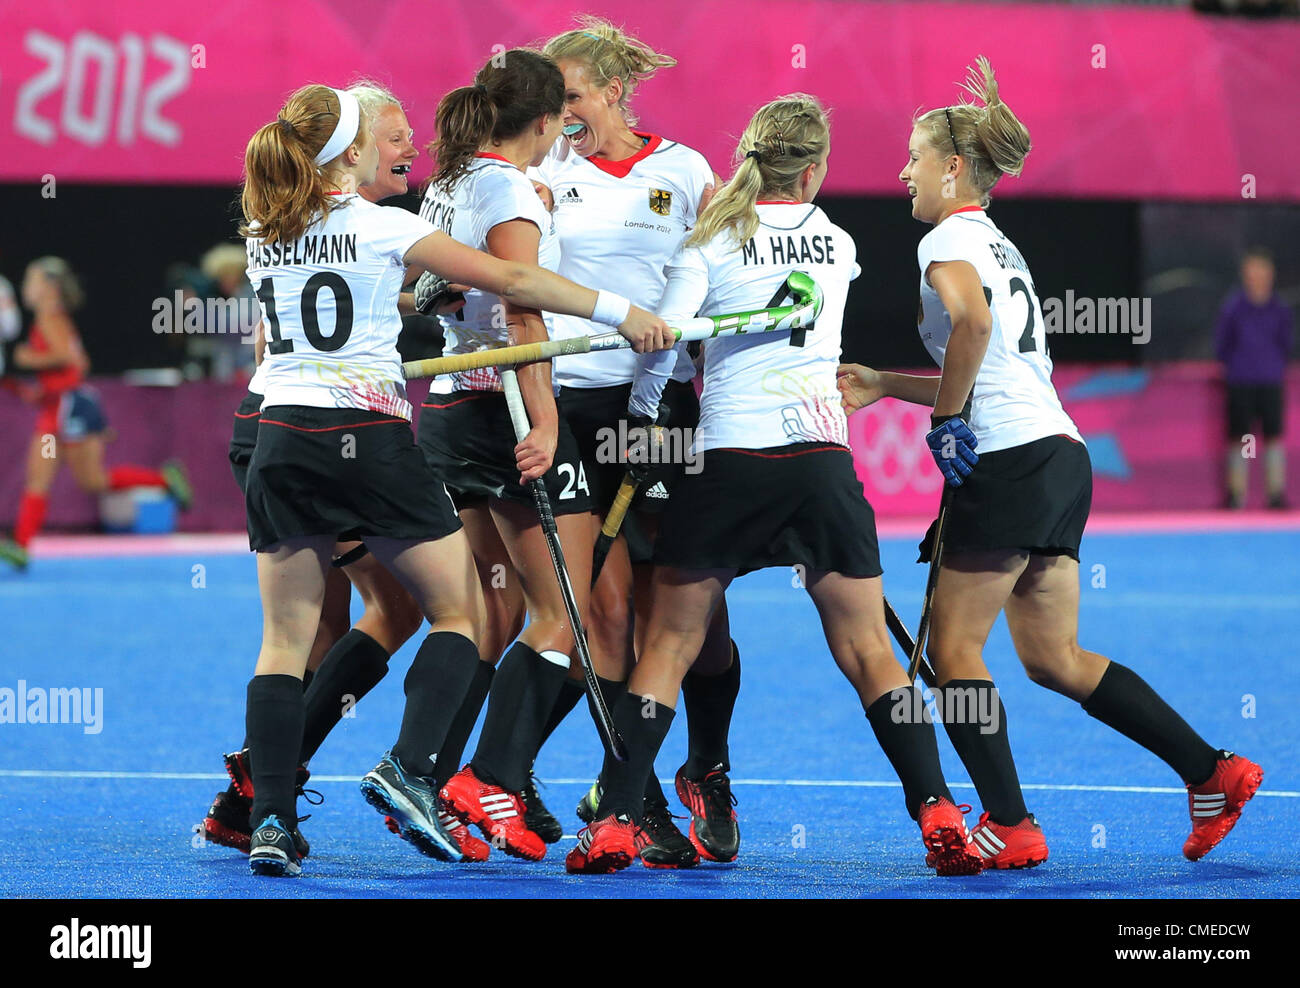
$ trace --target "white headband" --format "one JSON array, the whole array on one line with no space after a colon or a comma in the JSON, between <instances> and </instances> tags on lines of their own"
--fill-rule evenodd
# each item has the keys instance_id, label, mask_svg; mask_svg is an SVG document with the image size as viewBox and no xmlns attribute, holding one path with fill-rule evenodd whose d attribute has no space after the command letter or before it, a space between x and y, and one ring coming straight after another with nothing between
<instances>
[{"instance_id":1,"label":"white headband","mask_svg":"<svg viewBox=\"0 0 1300 988\"><path fill-rule=\"evenodd\" d=\"M355 141L359 126L360 116L360 108L358 100L349 92L332 89L339 101L340 107L338 123L331 136L319 153L315 157L314 162L317 166L321 166L337 157Z\"/></svg>"}]
</instances>

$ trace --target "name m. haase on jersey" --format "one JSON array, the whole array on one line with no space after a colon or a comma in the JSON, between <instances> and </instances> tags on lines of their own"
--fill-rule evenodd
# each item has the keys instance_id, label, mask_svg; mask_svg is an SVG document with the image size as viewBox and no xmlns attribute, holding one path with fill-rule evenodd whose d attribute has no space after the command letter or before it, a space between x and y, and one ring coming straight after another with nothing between
<instances>
[{"instance_id":1,"label":"name m. haase on jersey","mask_svg":"<svg viewBox=\"0 0 1300 988\"><path fill-rule=\"evenodd\" d=\"M766 236L767 244L763 245L759 237L751 238L742 249L742 259L744 264L767 264L782 265L808 263L818 263L835 264L833 237L823 235L803 236ZM766 246L767 250L760 254L760 246Z\"/></svg>"}]
</instances>

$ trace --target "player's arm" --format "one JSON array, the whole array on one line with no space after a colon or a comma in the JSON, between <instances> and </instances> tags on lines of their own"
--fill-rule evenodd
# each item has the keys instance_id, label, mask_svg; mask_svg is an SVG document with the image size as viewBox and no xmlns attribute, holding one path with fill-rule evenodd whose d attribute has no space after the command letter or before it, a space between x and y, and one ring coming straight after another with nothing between
<instances>
[{"instance_id":1,"label":"player's arm","mask_svg":"<svg viewBox=\"0 0 1300 988\"><path fill-rule=\"evenodd\" d=\"M931 262L927 271L927 278L938 294L951 320L951 331L945 351L941 380L934 403L933 420L960 415L972 390L987 349L992 330L992 315L977 271L968 261Z\"/></svg>"},{"instance_id":2,"label":"player's arm","mask_svg":"<svg viewBox=\"0 0 1300 988\"><path fill-rule=\"evenodd\" d=\"M254 329L254 346L255 366L260 366L265 358L266 341L263 320L259 318L258 322Z\"/></svg>"},{"instance_id":3,"label":"player's arm","mask_svg":"<svg viewBox=\"0 0 1300 988\"><path fill-rule=\"evenodd\" d=\"M14 348L13 357L15 366L29 370L44 370L83 362L70 321L62 318L52 318L43 323L41 327L46 346L45 352L38 351L25 341Z\"/></svg>"},{"instance_id":4,"label":"player's arm","mask_svg":"<svg viewBox=\"0 0 1300 988\"><path fill-rule=\"evenodd\" d=\"M502 260L459 243L443 232L437 231L418 241L409 248L404 259L407 264L435 272L450 281L464 284L499 296L509 302L546 311L573 315L612 325L617 321L618 332L631 342L634 350L639 353L663 349L675 343L675 337L663 320L615 295L586 288L533 264Z\"/></svg>"},{"instance_id":5,"label":"player's arm","mask_svg":"<svg viewBox=\"0 0 1300 988\"><path fill-rule=\"evenodd\" d=\"M910 375L893 372L883 372L861 365L848 363L840 365L837 372L837 385L840 391L844 409L848 414L867 406L884 397L891 397L918 404L933 406L937 398L941 377L936 375Z\"/></svg>"},{"instance_id":6,"label":"player's arm","mask_svg":"<svg viewBox=\"0 0 1300 988\"><path fill-rule=\"evenodd\" d=\"M530 432L514 449L523 484L538 479L550 469L556 449L558 433L558 415L553 392L550 360L521 365L516 371L531 426ZM524 219L516 219L492 226L486 237L487 250L495 257L507 260L536 263L541 235L536 224ZM546 341L549 337L540 311L503 299L506 325L511 345Z\"/></svg>"}]
</instances>

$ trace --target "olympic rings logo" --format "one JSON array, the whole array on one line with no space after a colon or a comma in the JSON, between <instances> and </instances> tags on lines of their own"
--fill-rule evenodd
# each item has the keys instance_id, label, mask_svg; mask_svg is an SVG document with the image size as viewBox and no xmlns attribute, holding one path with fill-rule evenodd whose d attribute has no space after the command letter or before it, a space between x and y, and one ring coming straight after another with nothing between
<instances>
[{"instance_id":1,"label":"olympic rings logo","mask_svg":"<svg viewBox=\"0 0 1300 988\"><path fill-rule=\"evenodd\" d=\"M891 400L877 402L850 418L850 442L859 471L869 494L873 490L883 495L893 495L905 492L930 493L938 491L942 485L942 475L935 469L924 438L929 429L929 408Z\"/></svg>"}]
</instances>

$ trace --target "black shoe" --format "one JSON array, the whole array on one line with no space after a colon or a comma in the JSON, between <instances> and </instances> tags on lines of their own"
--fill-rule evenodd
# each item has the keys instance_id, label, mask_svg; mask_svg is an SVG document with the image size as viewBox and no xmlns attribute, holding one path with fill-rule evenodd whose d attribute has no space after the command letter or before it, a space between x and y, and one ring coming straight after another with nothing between
<instances>
[{"instance_id":1,"label":"black shoe","mask_svg":"<svg viewBox=\"0 0 1300 988\"><path fill-rule=\"evenodd\" d=\"M1270 496L1268 500L1268 509L1275 510L1285 511L1290 509L1290 505L1283 494L1276 494Z\"/></svg>"},{"instance_id":2,"label":"black shoe","mask_svg":"<svg viewBox=\"0 0 1300 988\"><path fill-rule=\"evenodd\" d=\"M684 773L685 766L679 769L675 778L676 790L682 802L691 813L690 837L692 842L702 856L709 860L720 862L731 862L738 856L740 838L737 818L734 808L736 800L730 789L730 781L720 763L701 780L690 780Z\"/></svg>"},{"instance_id":3,"label":"black shoe","mask_svg":"<svg viewBox=\"0 0 1300 988\"><path fill-rule=\"evenodd\" d=\"M526 828L537 834L546 844L557 843L563 836L563 828L559 822L544 804L537 791L535 777L530 770L529 776L524 788L519 794L525 810L524 821Z\"/></svg>"},{"instance_id":4,"label":"black shoe","mask_svg":"<svg viewBox=\"0 0 1300 988\"><path fill-rule=\"evenodd\" d=\"M423 854L443 861L456 862L464 860L458 844L439 821L440 808L436 780L407 774L391 751L361 782L360 788L367 801L384 815L393 818L400 828L400 836L412 844Z\"/></svg>"},{"instance_id":5,"label":"black shoe","mask_svg":"<svg viewBox=\"0 0 1300 988\"><path fill-rule=\"evenodd\" d=\"M644 865L650 868L666 868L671 869L695 867L701 859L695 847L675 826L666 800L645 801L638 829L637 840L638 851Z\"/></svg>"},{"instance_id":6,"label":"black shoe","mask_svg":"<svg viewBox=\"0 0 1300 988\"><path fill-rule=\"evenodd\" d=\"M595 820L597 811L602 794L598 781L593 783L590 789L584 795L577 805L575 812L578 817L583 823L590 824Z\"/></svg>"},{"instance_id":7,"label":"black shoe","mask_svg":"<svg viewBox=\"0 0 1300 988\"><path fill-rule=\"evenodd\" d=\"M247 854L250 850L251 825L249 818L253 801L241 795L233 784L225 790L217 794L203 822L203 834L206 841L239 850Z\"/></svg>"},{"instance_id":8,"label":"black shoe","mask_svg":"<svg viewBox=\"0 0 1300 988\"><path fill-rule=\"evenodd\" d=\"M276 815L264 818L251 835L250 842L249 864L252 874L273 877L299 877L302 872L300 861L291 832Z\"/></svg>"},{"instance_id":9,"label":"black shoe","mask_svg":"<svg viewBox=\"0 0 1300 988\"><path fill-rule=\"evenodd\" d=\"M248 835L251 831L251 823L248 819L248 814L251 810L254 792L248 748L223 756L226 769L232 783L226 793L245 801L247 805L244 812L243 843L228 843L222 840L215 841L248 852ZM312 805L321 805L324 796L318 791L303 788L311 775L306 766L301 765L296 769L295 786L295 797L301 797ZM297 826L292 831L298 855L302 858L309 856L310 844ZM297 824L311 818L309 814L296 819ZM213 810L218 805L214 801Z\"/></svg>"}]
</instances>

